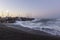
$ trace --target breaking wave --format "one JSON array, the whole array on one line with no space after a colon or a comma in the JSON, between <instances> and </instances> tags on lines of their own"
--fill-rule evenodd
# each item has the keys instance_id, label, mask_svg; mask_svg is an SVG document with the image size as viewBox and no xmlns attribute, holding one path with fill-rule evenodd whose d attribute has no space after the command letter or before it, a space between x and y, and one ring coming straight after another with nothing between
<instances>
[{"instance_id":1,"label":"breaking wave","mask_svg":"<svg viewBox=\"0 0 60 40\"><path fill-rule=\"evenodd\" d=\"M16 21L15 25L22 25L20 26L31 28L35 30L38 30L46 32L52 35L59 35L60 37L60 19L34 19L36 20L28 21Z\"/></svg>"}]
</instances>

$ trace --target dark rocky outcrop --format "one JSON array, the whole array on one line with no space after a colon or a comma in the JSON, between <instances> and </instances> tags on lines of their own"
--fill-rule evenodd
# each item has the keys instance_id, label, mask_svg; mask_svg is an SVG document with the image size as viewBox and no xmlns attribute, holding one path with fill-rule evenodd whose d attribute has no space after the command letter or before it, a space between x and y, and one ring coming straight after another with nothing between
<instances>
[{"instance_id":1,"label":"dark rocky outcrop","mask_svg":"<svg viewBox=\"0 0 60 40\"><path fill-rule=\"evenodd\" d=\"M34 18L30 18L22 17L6 17L4 18L0 18L0 22L3 23L14 23L16 21L29 21L34 20Z\"/></svg>"}]
</instances>

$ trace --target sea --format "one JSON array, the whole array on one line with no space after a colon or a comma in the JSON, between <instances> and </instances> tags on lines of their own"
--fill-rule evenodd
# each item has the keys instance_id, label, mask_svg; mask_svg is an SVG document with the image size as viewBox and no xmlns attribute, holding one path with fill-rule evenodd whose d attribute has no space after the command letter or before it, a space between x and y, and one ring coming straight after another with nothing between
<instances>
[{"instance_id":1,"label":"sea","mask_svg":"<svg viewBox=\"0 0 60 40\"><path fill-rule=\"evenodd\" d=\"M21 26L30 28L35 30L39 30L50 34L52 35L56 35L60 36L60 19L39 19L35 18L34 20L30 21L17 21L13 24L17 25L21 25Z\"/></svg>"}]
</instances>

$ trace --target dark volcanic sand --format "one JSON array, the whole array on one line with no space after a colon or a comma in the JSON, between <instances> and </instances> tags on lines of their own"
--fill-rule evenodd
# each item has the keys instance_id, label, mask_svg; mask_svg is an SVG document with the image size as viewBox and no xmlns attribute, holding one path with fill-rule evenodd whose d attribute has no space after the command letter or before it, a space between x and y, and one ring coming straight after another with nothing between
<instances>
[{"instance_id":1,"label":"dark volcanic sand","mask_svg":"<svg viewBox=\"0 0 60 40\"><path fill-rule=\"evenodd\" d=\"M60 38L47 36L39 35L32 34L25 32L24 31L11 28L8 27L2 24L0 24L0 40L60 40ZM41 34L44 33L43 31Z\"/></svg>"}]
</instances>

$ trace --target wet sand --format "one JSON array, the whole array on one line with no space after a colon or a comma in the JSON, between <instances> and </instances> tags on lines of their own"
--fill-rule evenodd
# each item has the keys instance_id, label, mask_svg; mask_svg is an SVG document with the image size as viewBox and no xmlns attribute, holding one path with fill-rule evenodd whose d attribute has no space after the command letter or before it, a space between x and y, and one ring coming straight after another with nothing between
<instances>
[{"instance_id":1,"label":"wet sand","mask_svg":"<svg viewBox=\"0 0 60 40\"><path fill-rule=\"evenodd\" d=\"M18 28L13 28L15 27L11 28L13 27L7 27L7 26L0 23L0 40L60 40L60 37L55 37L51 35L41 31L37 31L36 29L36 31L32 29L26 28L24 28L20 26L18 31ZM46 34L46 35L45 36L45 34Z\"/></svg>"}]
</instances>

